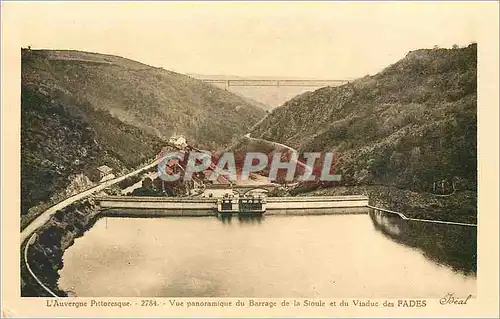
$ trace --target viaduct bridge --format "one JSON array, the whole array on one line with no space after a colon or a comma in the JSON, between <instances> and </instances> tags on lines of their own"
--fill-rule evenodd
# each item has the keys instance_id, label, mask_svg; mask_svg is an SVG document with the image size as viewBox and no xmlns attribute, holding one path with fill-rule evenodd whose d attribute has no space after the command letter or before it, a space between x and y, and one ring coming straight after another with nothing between
<instances>
[{"instance_id":1,"label":"viaduct bridge","mask_svg":"<svg viewBox=\"0 0 500 319\"><path fill-rule=\"evenodd\" d=\"M250 79L240 78L236 79L232 78L219 78L215 79L207 78L197 78L197 79L207 83L215 84L224 85L225 89L229 89L229 87L317 87L317 88L329 86L338 86L349 83L349 80L340 79L338 80L309 79Z\"/></svg>"}]
</instances>

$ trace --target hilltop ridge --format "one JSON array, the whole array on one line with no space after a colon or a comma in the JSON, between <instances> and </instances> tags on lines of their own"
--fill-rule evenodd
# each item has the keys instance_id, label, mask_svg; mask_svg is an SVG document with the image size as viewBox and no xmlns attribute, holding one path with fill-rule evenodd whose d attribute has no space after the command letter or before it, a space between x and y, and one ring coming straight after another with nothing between
<instances>
[{"instance_id":1,"label":"hilltop ridge","mask_svg":"<svg viewBox=\"0 0 500 319\"><path fill-rule=\"evenodd\" d=\"M231 93L187 76L160 68L149 66L140 62L116 56L77 51L43 50L22 50L22 82L60 90L69 94L80 101L87 101L96 109L106 110L124 122L143 129L162 138L167 138L174 133L181 134L194 143L216 149L225 146L234 135L244 134L251 125L264 116L265 111Z\"/></svg>"}]
</instances>

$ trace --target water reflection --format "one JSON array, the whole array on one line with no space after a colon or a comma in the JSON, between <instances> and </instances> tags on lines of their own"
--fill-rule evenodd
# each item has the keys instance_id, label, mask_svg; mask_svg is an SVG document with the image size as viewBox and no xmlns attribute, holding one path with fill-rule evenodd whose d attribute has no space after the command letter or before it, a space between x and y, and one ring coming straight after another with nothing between
<instances>
[{"instance_id":1,"label":"water reflection","mask_svg":"<svg viewBox=\"0 0 500 319\"><path fill-rule=\"evenodd\" d=\"M227 224L231 224L231 222L233 218L237 218L240 223L245 224L260 224L264 218L265 217L261 214L250 213L248 214L243 213L233 214L235 215L234 217L232 213L222 213L218 215L218 219L223 222L221 223Z\"/></svg>"},{"instance_id":2,"label":"water reflection","mask_svg":"<svg viewBox=\"0 0 500 319\"><path fill-rule=\"evenodd\" d=\"M218 219L222 221L222 223L226 224L226 223L230 224L232 219L232 214L230 213L222 213L218 215Z\"/></svg>"},{"instance_id":3,"label":"water reflection","mask_svg":"<svg viewBox=\"0 0 500 319\"><path fill-rule=\"evenodd\" d=\"M476 275L477 269L477 228L466 226L437 224L415 221L404 220L396 215L379 211L370 210L370 216L374 226L376 229L395 242L419 249L425 257L439 264L448 266L454 270L469 275Z\"/></svg>"}]
</instances>

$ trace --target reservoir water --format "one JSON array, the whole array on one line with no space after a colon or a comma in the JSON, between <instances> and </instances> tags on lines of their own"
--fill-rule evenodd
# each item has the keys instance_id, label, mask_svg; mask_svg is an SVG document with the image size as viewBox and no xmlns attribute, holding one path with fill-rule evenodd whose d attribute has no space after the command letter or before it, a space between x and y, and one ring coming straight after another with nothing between
<instances>
[{"instance_id":1,"label":"reservoir water","mask_svg":"<svg viewBox=\"0 0 500 319\"><path fill-rule=\"evenodd\" d=\"M313 297L440 298L451 291L458 296L476 295L476 227L441 225L407 221L381 213L371 212L365 215L273 216L258 218L174 217L162 218L135 218L103 217L68 249L63 256L64 267L60 271L59 287L70 294L83 297L168 297Z\"/></svg>"}]
</instances>

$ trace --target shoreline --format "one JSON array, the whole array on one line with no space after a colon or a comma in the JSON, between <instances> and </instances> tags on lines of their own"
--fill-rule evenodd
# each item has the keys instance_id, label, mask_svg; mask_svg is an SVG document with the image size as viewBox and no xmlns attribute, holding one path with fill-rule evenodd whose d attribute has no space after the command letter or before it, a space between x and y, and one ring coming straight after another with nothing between
<instances>
[{"instance_id":1,"label":"shoreline","mask_svg":"<svg viewBox=\"0 0 500 319\"><path fill-rule=\"evenodd\" d=\"M68 297L68 292L62 290L58 288L59 271L63 266L63 257L65 250L72 246L77 238L81 237L90 229L91 229L100 217L99 211L95 203L92 199L87 199L79 202L76 202L54 214L45 225L40 228L37 233L38 235L35 241L28 249L29 264L42 283L59 297ZM28 271L26 267L23 253L28 241L25 241L21 246L21 297L53 297L38 284Z\"/></svg>"}]
</instances>

